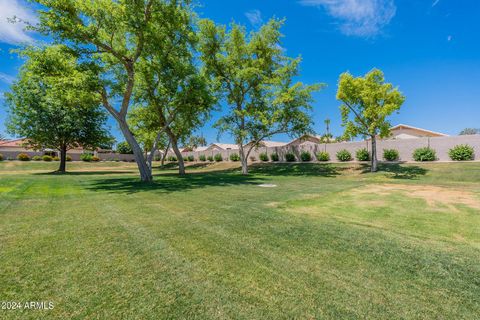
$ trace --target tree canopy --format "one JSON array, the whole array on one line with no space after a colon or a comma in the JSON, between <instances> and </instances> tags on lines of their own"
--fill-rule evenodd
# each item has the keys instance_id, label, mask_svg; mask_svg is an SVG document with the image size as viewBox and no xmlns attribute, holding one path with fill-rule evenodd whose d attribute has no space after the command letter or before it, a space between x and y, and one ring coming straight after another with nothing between
<instances>
[{"instance_id":1,"label":"tree canopy","mask_svg":"<svg viewBox=\"0 0 480 320\"><path fill-rule=\"evenodd\" d=\"M232 22L229 32L225 26L217 26L212 20L204 20L200 22L200 48L206 72L211 78L215 86L230 109L216 124L221 133L226 132L230 133L239 147L243 174L248 173L247 159L250 152L260 141L280 133L287 133L291 135L300 135L311 131L312 92L319 90L322 85L307 85L293 80L299 73L300 58L293 59L284 55L280 40L282 36L280 29L284 21L273 19L257 31L247 34L245 28ZM248 143L250 147L245 151L244 145Z\"/></svg>"},{"instance_id":2,"label":"tree canopy","mask_svg":"<svg viewBox=\"0 0 480 320\"><path fill-rule=\"evenodd\" d=\"M215 97L207 77L200 70L199 66L197 47L198 40L194 30L192 14L186 14L176 21L178 25L169 45L171 46L170 50L162 51L162 37L145 45L144 53L140 60L138 70L138 82L134 92L135 101L147 111L143 115L151 119L143 119L158 127L155 133L157 136L162 131L167 135L178 160L179 174L185 174L183 158L178 145L185 140L198 128L204 124L215 104Z\"/></svg>"},{"instance_id":3,"label":"tree canopy","mask_svg":"<svg viewBox=\"0 0 480 320\"><path fill-rule=\"evenodd\" d=\"M370 138L372 143L372 171L377 171L377 164L376 141L377 136L386 137L390 135L390 129L391 125L387 118L394 112L399 110L405 100L401 92L390 83L386 83L383 72L377 69L373 69L363 77L354 77L348 72L341 75L338 86L337 97L342 103L340 107L342 118L342 124L345 128L344 137L347 139L351 139L361 135Z\"/></svg>"},{"instance_id":4,"label":"tree canopy","mask_svg":"<svg viewBox=\"0 0 480 320\"><path fill-rule=\"evenodd\" d=\"M32 28L54 38L58 42L65 44L98 72L101 85L98 90L103 105L116 120L126 140L134 153L142 181L151 181L152 177L142 150L132 133L126 120L128 112L131 106L132 95L137 81L137 69L148 45L155 44L160 54L180 48L174 45L175 36L186 20L184 17L191 14L188 0L154 0L142 1L120 0L116 1L104 0L31 0L41 5L39 11L39 25Z\"/></svg>"},{"instance_id":5,"label":"tree canopy","mask_svg":"<svg viewBox=\"0 0 480 320\"><path fill-rule=\"evenodd\" d=\"M462 130L459 134L460 135L473 135L480 134L480 129L476 128L466 128Z\"/></svg>"},{"instance_id":6,"label":"tree canopy","mask_svg":"<svg viewBox=\"0 0 480 320\"><path fill-rule=\"evenodd\" d=\"M98 83L96 75L89 67L79 62L76 56L64 46L56 45L43 48L28 47L21 52L21 56L27 59L20 71L18 80L11 86L11 92L6 95L9 110L8 129L10 133L27 138L28 144L35 149L40 150L47 148L55 149L60 151L61 159L59 171L65 173L66 152L73 148L80 147L93 149L111 139L105 126L107 116L100 106L100 96L92 93L98 89Z\"/></svg>"}]
</instances>

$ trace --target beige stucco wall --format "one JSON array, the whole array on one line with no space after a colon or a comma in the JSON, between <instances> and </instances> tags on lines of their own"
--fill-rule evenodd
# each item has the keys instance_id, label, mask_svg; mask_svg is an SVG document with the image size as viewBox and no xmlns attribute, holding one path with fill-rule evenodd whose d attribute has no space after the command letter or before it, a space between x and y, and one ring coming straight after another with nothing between
<instances>
[{"instance_id":1,"label":"beige stucco wall","mask_svg":"<svg viewBox=\"0 0 480 320\"><path fill-rule=\"evenodd\" d=\"M436 137L432 138L403 139L397 139L381 140L377 142L378 155L380 160L383 158L383 149L396 149L400 152L400 161L413 161L412 156L414 150L418 148L429 146L435 150L439 161L450 161L448 151L456 145L467 144L474 148L476 156L476 160L480 160L480 135L473 135L469 136ZM327 151L330 155L332 161L336 161L336 153L341 150L345 149L351 152L354 157L358 149L366 148L371 151L371 144L369 141L353 142L347 142L328 144L319 144L308 141L297 145L293 144L284 147L266 148L261 148L252 151L251 156L258 161L260 153L265 152L270 155L272 153L278 153L282 162L285 160L285 153L292 152L296 154L298 159L301 151L307 151L314 154L320 151ZM203 152L192 152L184 153L185 156L192 155L198 160L199 155L213 156L218 153L222 155L225 161L228 161L230 154L234 153L238 154L238 150L220 151L211 150Z\"/></svg>"}]
</instances>

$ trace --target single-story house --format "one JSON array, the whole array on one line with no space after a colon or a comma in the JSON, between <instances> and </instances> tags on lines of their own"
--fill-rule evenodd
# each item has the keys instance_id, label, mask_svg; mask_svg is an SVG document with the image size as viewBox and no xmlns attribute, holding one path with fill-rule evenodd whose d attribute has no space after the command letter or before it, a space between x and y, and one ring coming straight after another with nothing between
<instances>
[{"instance_id":1,"label":"single-story house","mask_svg":"<svg viewBox=\"0 0 480 320\"><path fill-rule=\"evenodd\" d=\"M36 154L40 153L55 156L59 156L59 151L51 149L35 150L27 146L29 141L25 138L19 138L21 139L7 140L0 141L0 153L5 152L17 154L19 153ZM69 150L68 153L70 155L77 154L79 155L83 153L84 149L80 147Z\"/></svg>"},{"instance_id":2,"label":"single-story house","mask_svg":"<svg viewBox=\"0 0 480 320\"><path fill-rule=\"evenodd\" d=\"M287 145L287 143L283 142L270 141L266 140L263 140L258 143L257 147L270 147L268 148L275 147L281 147ZM244 146L247 147L248 147L252 145L254 143L252 142L249 143Z\"/></svg>"},{"instance_id":3,"label":"single-story house","mask_svg":"<svg viewBox=\"0 0 480 320\"><path fill-rule=\"evenodd\" d=\"M185 147L182 149L181 150L182 153L191 152L200 152L205 151L207 150L209 146L202 146L198 147L194 149L193 149L189 147Z\"/></svg>"},{"instance_id":4,"label":"single-story house","mask_svg":"<svg viewBox=\"0 0 480 320\"><path fill-rule=\"evenodd\" d=\"M307 134L293 140L286 145L291 146L301 146L314 145L323 143L322 137L318 135Z\"/></svg>"},{"instance_id":5,"label":"single-story house","mask_svg":"<svg viewBox=\"0 0 480 320\"><path fill-rule=\"evenodd\" d=\"M4 140L0 141L0 153L1 151L18 152L23 152L34 151L24 146L27 142L27 140L23 138L19 139L9 140Z\"/></svg>"},{"instance_id":6,"label":"single-story house","mask_svg":"<svg viewBox=\"0 0 480 320\"><path fill-rule=\"evenodd\" d=\"M411 139L427 137L445 137L449 135L441 133L428 130L407 125L403 124L400 124L395 126L390 129L391 133L390 139Z\"/></svg>"},{"instance_id":7,"label":"single-story house","mask_svg":"<svg viewBox=\"0 0 480 320\"><path fill-rule=\"evenodd\" d=\"M233 150L237 150L239 149L237 145L235 144L216 143L213 143L210 145L204 150L202 151L222 151Z\"/></svg>"}]
</instances>

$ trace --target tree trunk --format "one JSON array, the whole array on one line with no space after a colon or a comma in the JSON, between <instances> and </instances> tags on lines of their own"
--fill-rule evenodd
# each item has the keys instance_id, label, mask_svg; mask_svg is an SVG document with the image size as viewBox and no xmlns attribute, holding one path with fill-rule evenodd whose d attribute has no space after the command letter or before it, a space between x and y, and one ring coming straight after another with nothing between
<instances>
[{"instance_id":1,"label":"tree trunk","mask_svg":"<svg viewBox=\"0 0 480 320\"><path fill-rule=\"evenodd\" d=\"M150 149L150 154L148 154L146 155L147 163L151 173L153 168L152 163L154 159L156 153L158 149L158 143L162 132L159 132L154 142L151 151Z\"/></svg>"},{"instance_id":2,"label":"tree trunk","mask_svg":"<svg viewBox=\"0 0 480 320\"><path fill-rule=\"evenodd\" d=\"M374 135L372 136L371 137L372 150L371 163L371 172L377 172L378 170L378 166L376 141L376 136Z\"/></svg>"},{"instance_id":3,"label":"tree trunk","mask_svg":"<svg viewBox=\"0 0 480 320\"><path fill-rule=\"evenodd\" d=\"M165 161L169 150L170 148L171 142L170 139L165 150L162 156L161 163L161 168L165 167L164 166Z\"/></svg>"},{"instance_id":4,"label":"tree trunk","mask_svg":"<svg viewBox=\"0 0 480 320\"><path fill-rule=\"evenodd\" d=\"M169 137L172 147L177 158L179 169L179 175L183 176L184 174L185 176L185 167L183 157L178 147L178 143L177 138L171 130L167 127L166 129L165 127L165 131Z\"/></svg>"},{"instance_id":5,"label":"tree trunk","mask_svg":"<svg viewBox=\"0 0 480 320\"><path fill-rule=\"evenodd\" d=\"M122 132L127 142L131 148L133 152L134 156L140 175L142 182L151 182L153 179L151 172L146 161L144 157L143 152L127 125L126 121L122 120L118 120L119 125Z\"/></svg>"},{"instance_id":6,"label":"tree trunk","mask_svg":"<svg viewBox=\"0 0 480 320\"><path fill-rule=\"evenodd\" d=\"M60 173L65 173L66 171L66 163L67 149L66 145L62 145L60 149L60 163L58 171Z\"/></svg>"},{"instance_id":7,"label":"tree trunk","mask_svg":"<svg viewBox=\"0 0 480 320\"><path fill-rule=\"evenodd\" d=\"M248 156L245 152L244 148L242 144L238 144L239 148L240 157L242 168L242 174L244 175L248 175Z\"/></svg>"}]
</instances>

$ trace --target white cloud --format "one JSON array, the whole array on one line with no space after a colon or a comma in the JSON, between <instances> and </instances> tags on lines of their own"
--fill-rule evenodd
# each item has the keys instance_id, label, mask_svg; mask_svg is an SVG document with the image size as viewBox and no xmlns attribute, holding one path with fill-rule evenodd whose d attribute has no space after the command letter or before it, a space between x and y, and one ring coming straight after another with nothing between
<instances>
[{"instance_id":1,"label":"white cloud","mask_svg":"<svg viewBox=\"0 0 480 320\"><path fill-rule=\"evenodd\" d=\"M0 72L0 81L5 83L7 84L11 84L15 79L15 77L4 73Z\"/></svg>"},{"instance_id":2,"label":"white cloud","mask_svg":"<svg viewBox=\"0 0 480 320\"><path fill-rule=\"evenodd\" d=\"M432 7L434 7L441 1L439 0L435 0L432 5Z\"/></svg>"},{"instance_id":3,"label":"white cloud","mask_svg":"<svg viewBox=\"0 0 480 320\"><path fill-rule=\"evenodd\" d=\"M328 14L340 21L340 30L343 34L364 37L371 37L380 34L383 28L390 23L396 13L396 8L394 0L300 0L300 5L322 8L326 10Z\"/></svg>"},{"instance_id":4,"label":"white cloud","mask_svg":"<svg viewBox=\"0 0 480 320\"><path fill-rule=\"evenodd\" d=\"M256 10L252 10L245 13L245 15L249 21L253 26L257 26L263 23L263 19L260 11L255 9Z\"/></svg>"},{"instance_id":5,"label":"white cloud","mask_svg":"<svg viewBox=\"0 0 480 320\"><path fill-rule=\"evenodd\" d=\"M38 20L32 11L28 9L24 2L17 0L0 0L0 42L4 42L10 44L16 44L28 42L32 42L33 40L24 30L25 24L21 21L26 21L34 23ZM12 23L8 20L15 18L15 19L20 22Z\"/></svg>"}]
</instances>

